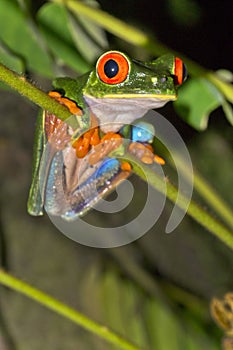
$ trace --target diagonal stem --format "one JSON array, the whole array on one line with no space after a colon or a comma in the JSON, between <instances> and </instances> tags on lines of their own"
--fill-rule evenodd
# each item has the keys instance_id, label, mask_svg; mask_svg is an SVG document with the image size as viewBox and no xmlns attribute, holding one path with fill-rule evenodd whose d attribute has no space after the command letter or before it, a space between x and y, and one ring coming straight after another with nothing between
<instances>
[{"instance_id":1,"label":"diagonal stem","mask_svg":"<svg viewBox=\"0 0 233 350\"><path fill-rule=\"evenodd\" d=\"M205 210L195 202L192 200L187 209L187 199L183 193L179 193L179 201L176 201L178 196L178 192L177 188L166 179L163 178L150 168L143 163L139 163L138 159L133 156L129 153L126 153L122 159L131 163L134 173L146 181L153 187L160 192L165 194L171 201L177 205L182 209L187 211L187 214L193 218L197 222L217 237L229 247L233 250L233 232L231 231L215 218L213 217ZM166 186L163 185L166 180Z\"/></svg>"},{"instance_id":2,"label":"diagonal stem","mask_svg":"<svg viewBox=\"0 0 233 350\"><path fill-rule=\"evenodd\" d=\"M63 120L68 119L71 115L68 109L63 105L62 105L54 99L50 97L44 92L29 82L23 77L6 67L2 64L0 64L0 80L2 81L18 92L22 95L30 100L39 106L44 109L52 112Z\"/></svg>"},{"instance_id":3,"label":"diagonal stem","mask_svg":"<svg viewBox=\"0 0 233 350\"><path fill-rule=\"evenodd\" d=\"M13 72L1 64L0 65L0 79L26 97L43 108L48 110L59 116L60 118L64 120L70 117L70 113L67 108L63 106L27 81L21 76ZM228 246L233 250L233 234L219 222L195 203L192 201L187 211L187 213L203 226L224 242ZM156 173L149 168L141 164L137 165L138 161L132 155L128 154L127 159L132 161L133 169L138 176L145 180L145 175L146 173L150 183L156 189L161 191L161 188L164 188L164 179L160 178ZM167 197L175 203L177 197L178 191L171 183L167 182ZM180 195L180 201L176 204L183 208L186 206L187 201L184 195Z\"/></svg>"},{"instance_id":4,"label":"diagonal stem","mask_svg":"<svg viewBox=\"0 0 233 350\"><path fill-rule=\"evenodd\" d=\"M118 347L118 349L127 350L143 350L135 345L134 345L122 337L112 331L105 326L98 323L88 318L84 315L70 307L64 304L47 294L33 287L2 270L0 270L0 284L8 287L24 295L46 307L65 317L76 324L96 335L102 338L108 342Z\"/></svg>"}]
</instances>

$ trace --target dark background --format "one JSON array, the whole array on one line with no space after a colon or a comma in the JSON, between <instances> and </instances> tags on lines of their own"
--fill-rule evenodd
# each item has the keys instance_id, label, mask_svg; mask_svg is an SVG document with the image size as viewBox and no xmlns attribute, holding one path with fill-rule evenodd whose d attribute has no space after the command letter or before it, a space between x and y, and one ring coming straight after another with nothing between
<instances>
[{"instance_id":1,"label":"dark background","mask_svg":"<svg viewBox=\"0 0 233 350\"><path fill-rule=\"evenodd\" d=\"M232 14L233 7L232 2L228 0L222 1L174 1L170 0L160 1L124 1L124 7L121 2L113 2L101 0L99 2L103 9L123 19L138 23L140 28L148 30L156 35L158 39L173 49L184 53L192 59L204 66L214 70L224 67L228 69L232 69L233 54L232 39L233 35ZM172 5L178 7L175 15ZM182 7L182 3L188 4ZM196 4L193 9L192 3Z\"/></svg>"},{"instance_id":2,"label":"dark background","mask_svg":"<svg viewBox=\"0 0 233 350\"><path fill-rule=\"evenodd\" d=\"M225 292L233 290L233 253L220 241L203 229L190 218L186 216L180 226L170 235L165 235L164 230L172 206L168 202L164 212L154 228L138 241L128 246L109 250L89 248L75 243L56 230L45 214L44 218L31 218L26 211L27 196L30 183L33 139L37 109L19 96L8 91L1 91L0 160L0 188L1 192L0 213L0 241L2 265L13 274L83 312L92 318L111 325L111 317L105 317L112 304L116 303L118 287L132 284L134 292L140 295L135 314L131 318L138 317L144 323L142 311L146 298L154 298L160 302L160 298L153 288L157 285L164 298L175 307L175 315L184 328L187 322L186 315L193 322L197 319L200 327L216 341L216 349L220 349L220 341L222 334L212 322L209 312L209 302L213 296L222 296ZM221 68L232 69L232 1L211 1L183 2L184 6L177 10L181 1L100 1L102 9L152 34L169 47L183 53L207 68L215 70ZM84 350L100 349L109 350L108 346L91 335L35 303L7 289L1 289L0 302L0 349L12 350L17 348L27 350L47 349ZM195 167L220 194L229 205L233 205L232 190L232 146L230 142L232 130L220 108L211 115L209 129L203 132L197 132L189 127L175 115L171 104L164 109L165 116L172 120L186 142ZM103 292L106 276L115 276L117 283L112 289ZM109 34L110 47L123 48L127 45ZM91 213L88 218L99 221L101 217L97 214ZM122 296L119 309L125 310L125 300ZM143 189L143 184L136 179L136 188ZM35 10L43 3L34 1ZM140 276L141 270L148 279ZM126 330L129 318L124 326Z\"/></svg>"}]
</instances>

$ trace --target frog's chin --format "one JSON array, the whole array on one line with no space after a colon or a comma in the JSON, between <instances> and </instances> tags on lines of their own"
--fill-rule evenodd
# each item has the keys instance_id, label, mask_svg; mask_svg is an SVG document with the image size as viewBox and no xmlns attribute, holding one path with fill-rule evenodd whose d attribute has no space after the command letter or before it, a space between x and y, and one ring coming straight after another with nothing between
<instances>
[{"instance_id":1,"label":"frog's chin","mask_svg":"<svg viewBox=\"0 0 233 350\"><path fill-rule=\"evenodd\" d=\"M89 96L84 96L87 104L91 110L96 116L99 120L101 129L104 133L111 132L118 132L123 125L133 123L136 119L140 118L147 113L148 110L163 107L169 100L176 100L175 96L168 96L162 99L159 97L153 97L127 98L97 98L87 95Z\"/></svg>"}]
</instances>

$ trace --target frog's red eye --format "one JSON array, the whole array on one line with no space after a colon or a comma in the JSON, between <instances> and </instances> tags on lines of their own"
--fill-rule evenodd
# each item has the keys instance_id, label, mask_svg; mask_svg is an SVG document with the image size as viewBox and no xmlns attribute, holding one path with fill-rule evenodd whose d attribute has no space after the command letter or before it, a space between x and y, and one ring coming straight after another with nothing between
<instances>
[{"instance_id":1,"label":"frog's red eye","mask_svg":"<svg viewBox=\"0 0 233 350\"><path fill-rule=\"evenodd\" d=\"M127 78L129 71L129 63L127 59L122 53L118 52L110 51L101 56L98 61L96 66L97 72L98 75L101 81L108 84L117 84L121 83Z\"/></svg>"},{"instance_id":2,"label":"frog's red eye","mask_svg":"<svg viewBox=\"0 0 233 350\"><path fill-rule=\"evenodd\" d=\"M175 83L176 85L180 85L186 80L187 76L187 71L186 67L183 62L180 58L176 57L175 60L175 67L174 71L175 79Z\"/></svg>"}]
</instances>

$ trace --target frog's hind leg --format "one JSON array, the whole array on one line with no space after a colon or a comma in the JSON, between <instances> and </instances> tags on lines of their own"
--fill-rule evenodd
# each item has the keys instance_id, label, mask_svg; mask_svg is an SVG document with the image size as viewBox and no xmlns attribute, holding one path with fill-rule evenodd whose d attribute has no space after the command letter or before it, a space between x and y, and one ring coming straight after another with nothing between
<instances>
[{"instance_id":1,"label":"frog's hind leg","mask_svg":"<svg viewBox=\"0 0 233 350\"><path fill-rule=\"evenodd\" d=\"M99 202L99 200L106 196L114 190L118 184L124 180L130 175L130 171L126 170L122 170L121 163L120 161L114 158L106 158L93 166L94 170L92 174L88 176L85 180L79 183L75 190L72 191L67 197L70 207L62 216L63 219L67 221L72 221L81 216L87 213L93 206Z\"/></svg>"}]
</instances>

